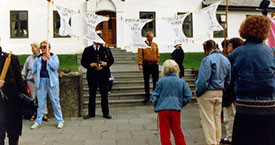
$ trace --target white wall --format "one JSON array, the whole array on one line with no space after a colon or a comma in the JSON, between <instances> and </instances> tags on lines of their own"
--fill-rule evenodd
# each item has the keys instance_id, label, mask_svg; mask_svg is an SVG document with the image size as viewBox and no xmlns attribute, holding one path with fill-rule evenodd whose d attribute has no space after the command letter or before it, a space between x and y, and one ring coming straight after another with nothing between
<instances>
[{"instance_id":1,"label":"white wall","mask_svg":"<svg viewBox=\"0 0 275 145\"><path fill-rule=\"evenodd\" d=\"M33 42L40 42L47 39L47 0L40 1L34 0L9 0L8 2L5 0L1 9L1 25L0 29L1 33L3 50L8 51L12 50L16 54L31 54L30 44ZM81 53L84 48L86 44L86 40L71 38L53 38L53 7L50 11L50 41L52 45L51 51L55 53L62 54L70 54ZM10 38L10 10L24 10L28 11L28 24L29 38ZM84 22L80 16L74 16L72 22L72 27L75 32L82 35L85 33L85 28ZM86 11L86 0L70 0L71 9L77 10ZM58 5L61 4L63 5L67 3L62 3L63 0L58 0L56 4Z\"/></svg>"},{"instance_id":2,"label":"white wall","mask_svg":"<svg viewBox=\"0 0 275 145\"><path fill-rule=\"evenodd\" d=\"M126 2L122 2L121 0L89 0L87 3L86 0L55 0L55 4L58 5L63 6L76 11L80 10L82 12L93 12L105 10L115 11L117 16L117 46L122 48L128 44L129 44L129 28L122 22L121 18L129 18L138 19L140 11L152 11L156 13L156 36L154 40L159 46L161 52L171 52L175 48L169 47L170 42L172 42L172 31L168 28L166 23L161 20L162 17L169 17L174 16L179 12L186 12L201 9L202 5L201 0L132 0L126 0ZM33 42L40 42L47 39L47 0L0 0L0 15L1 19L0 28L0 34L2 41L3 50L8 51L13 50L14 53L19 54L31 54L30 45ZM52 52L60 54L70 54L81 53L85 46L89 45L93 42L84 39L70 38L53 38L53 26L52 9L50 12L50 41L52 44ZM27 10L28 12L29 38L18 39L10 38L10 10ZM195 14L193 14L193 38L195 41L183 45L185 52L203 52L202 43L208 39L208 36L202 35L208 30L203 26L204 22ZM230 11L228 16L229 16L228 38L230 38L239 36L238 32L240 24L246 17L246 15L261 14L257 12L252 12ZM79 36L84 36L87 31L87 26L80 14L72 16L72 28ZM224 39L220 38L213 38L219 44ZM225 12L219 11L217 13L223 13Z\"/></svg>"}]
</instances>

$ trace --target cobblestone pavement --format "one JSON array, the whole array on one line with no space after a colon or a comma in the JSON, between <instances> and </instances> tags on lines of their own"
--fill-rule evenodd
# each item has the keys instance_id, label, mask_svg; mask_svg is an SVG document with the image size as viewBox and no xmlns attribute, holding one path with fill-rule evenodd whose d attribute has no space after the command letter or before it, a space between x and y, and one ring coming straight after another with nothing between
<instances>
[{"instance_id":1,"label":"cobblestone pavement","mask_svg":"<svg viewBox=\"0 0 275 145\"><path fill-rule=\"evenodd\" d=\"M51 118L51 122L44 122L40 128L33 130L29 127L34 123L27 120L24 121L23 135L20 139L20 145L160 145L159 135L157 128L157 114L153 110L153 105L147 105L145 106L121 107L110 107L110 113L114 119L109 120L105 119L101 116L101 109L97 108L97 114L96 118L85 120L81 118L65 118L65 124L63 129L56 129L55 118ZM187 145L206 145L200 122L199 113L199 108L197 103L190 103L183 109L182 118L182 126ZM172 138L173 145L175 144Z\"/></svg>"}]
</instances>

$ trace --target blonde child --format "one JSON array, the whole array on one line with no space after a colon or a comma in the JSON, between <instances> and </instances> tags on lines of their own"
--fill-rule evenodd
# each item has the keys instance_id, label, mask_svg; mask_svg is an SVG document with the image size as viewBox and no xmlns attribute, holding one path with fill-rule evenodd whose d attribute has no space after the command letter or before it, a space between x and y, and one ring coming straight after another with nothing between
<instances>
[{"instance_id":1,"label":"blonde child","mask_svg":"<svg viewBox=\"0 0 275 145\"><path fill-rule=\"evenodd\" d=\"M170 130L172 131L175 141L176 145L186 145L183 133L180 125L181 121L181 114L182 107L186 105L190 100L192 95L189 87L187 83L182 79L178 78L179 68L177 63L173 60L170 59L165 61L162 69L163 77L158 81L155 89L152 95L153 97L154 111L158 113L158 117L160 133L161 143L163 145L172 145L170 139Z\"/></svg>"}]
</instances>

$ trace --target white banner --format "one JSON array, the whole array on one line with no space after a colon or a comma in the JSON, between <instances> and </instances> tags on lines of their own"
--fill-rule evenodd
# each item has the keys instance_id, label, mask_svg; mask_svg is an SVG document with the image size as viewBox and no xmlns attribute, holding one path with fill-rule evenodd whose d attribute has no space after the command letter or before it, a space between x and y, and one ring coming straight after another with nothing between
<instances>
[{"instance_id":1,"label":"white banner","mask_svg":"<svg viewBox=\"0 0 275 145\"><path fill-rule=\"evenodd\" d=\"M145 42L142 37L141 32L141 31L145 24L153 20L149 19L125 19L124 22L130 27L131 33L131 38L130 47L129 45L130 49L132 47L143 48L147 48L149 47Z\"/></svg>"},{"instance_id":2,"label":"white banner","mask_svg":"<svg viewBox=\"0 0 275 145\"><path fill-rule=\"evenodd\" d=\"M57 6L56 7L57 11L60 17L60 22L59 35L63 36L67 36L67 35L71 36L76 37L76 35L73 31L70 25L69 26L69 21L72 16L72 15L76 14L73 10L69 10L69 9Z\"/></svg>"},{"instance_id":3,"label":"white banner","mask_svg":"<svg viewBox=\"0 0 275 145\"><path fill-rule=\"evenodd\" d=\"M104 21L108 21L109 19L109 17L100 16L90 13L86 13L82 15L88 25L88 32L84 37L98 43L105 44L104 40L101 39L97 34L95 30L97 25L102 22Z\"/></svg>"},{"instance_id":4,"label":"white banner","mask_svg":"<svg viewBox=\"0 0 275 145\"><path fill-rule=\"evenodd\" d=\"M202 15L203 19L204 18L206 19L202 20L202 24L205 25L205 24L208 25L208 35L214 32L215 31L219 31L223 30L223 28L219 23L217 20L216 16L216 12L218 7L221 2L220 0L219 2L217 2L199 11L198 13Z\"/></svg>"},{"instance_id":5,"label":"white banner","mask_svg":"<svg viewBox=\"0 0 275 145\"><path fill-rule=\"evenodd\" d=\"M175 17L167 18L163 18L163 20L167 22L169 24L173 31L174 32L173 37L174 37L173 40L172 46L175 46L177 44L187 43L188 41L188 40L184 33L183 32L182 27L184 19L190 14L188 13L189 14L180 15Z\"/></svg>"}]
</instances>

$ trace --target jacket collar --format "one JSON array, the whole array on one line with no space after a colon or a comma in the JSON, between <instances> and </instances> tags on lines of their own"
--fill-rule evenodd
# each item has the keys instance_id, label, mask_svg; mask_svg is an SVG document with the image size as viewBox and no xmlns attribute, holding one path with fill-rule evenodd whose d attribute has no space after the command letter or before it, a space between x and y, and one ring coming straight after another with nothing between
<instances>
[{"instance_id":1,"label":"jacket collar","mask_svg":"<svg viewBox=\"0 0 275 145\"><path fill-rule=\"evenodd\" d=\"M177 76L177 74L175 73L169 73L165 76Z\"/></svg>"},{"instance_id":2,"label":"jacket collar","mask_svg":"<svg viewBox=\"0 0 275 145\"><path fill-rule=\"evenodd\" d=\"M216 53L220 53L220 50L217 49L215 50L208 54L210 55Z\"/></svg>"}]
</instances>

